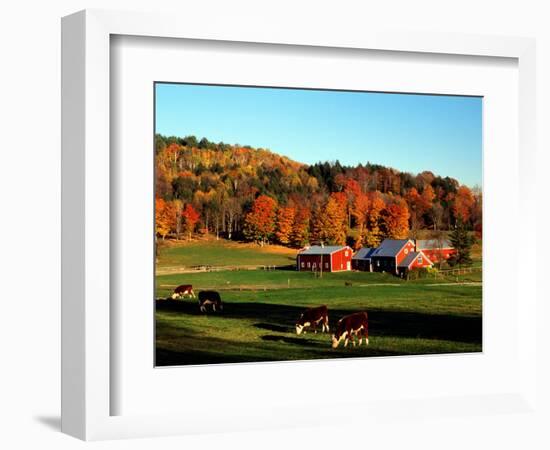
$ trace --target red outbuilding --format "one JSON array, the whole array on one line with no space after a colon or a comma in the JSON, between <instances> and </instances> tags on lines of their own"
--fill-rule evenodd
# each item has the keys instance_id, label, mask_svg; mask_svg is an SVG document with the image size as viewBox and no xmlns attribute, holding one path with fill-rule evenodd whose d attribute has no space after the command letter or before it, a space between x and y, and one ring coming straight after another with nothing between
<instances>
[{"instance_id":1,"label":"red outbuilding","mask_svg":"<svg viewBox=\"0 0 550 450\"><path fill-rule=\"evenodd\" d=\"M406 257L401 260L397 267L397 273L402 276L405 276L412 269L432 267L433 263L422 251L414 252L413 251L408 253Z\"/></svg>"},{"instance_id":2,"label":"red outbuilding","mask_svg":"<svg viewBox=\"0 0 550 450\"><path fill-rule=\"evenodd\" d=\"M416 240L415 245L416 243L415 250L420 251L426 255L431 261L435 263L441 261L439 260L445 261L449 259L452 255L456 253L456 249L452 245L450 241L446 239L439 240L435 239L430 239L426 240Z\"/></svg>"},{"instance_id":3,"label":"red outbuilding","mask_svg":"<svg viewBox=\"0 0 550 450\"><path fill-rule=\"evenodd\" d=\"M346 271L351 270L351 263L353 252L351 248L347 246L313 246L302 249L297 256L297 271L320 271L329 272Z\"/></svg>"}]
</instances>

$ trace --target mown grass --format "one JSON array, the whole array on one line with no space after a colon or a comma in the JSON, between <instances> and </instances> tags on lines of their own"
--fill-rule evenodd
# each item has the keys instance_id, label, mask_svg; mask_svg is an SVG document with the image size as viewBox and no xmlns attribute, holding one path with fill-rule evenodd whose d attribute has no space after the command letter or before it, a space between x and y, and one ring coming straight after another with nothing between
<instances>
[{"instance_id":1,"label":"mown grass","mask_svg":"<svg viewBox=\"0 0 550 450\"><path fill-rule=\"evenodd\" d=\"M172 243L165 243L161 249L157 264L158 268L171 267L189 267L201 265L220 266L255 265L288 265L295 264L296 250L278 246L267 246L263 247L224 240L212 240Z\"/></svg>"},{"instance_id":2,"label":"mown grass","mask_svg":"<svg viewBox=\"0 0 550 450\"><path fill-rule=\"evenodd\" d=\"M338 286L244 291L220 290L225 308L221 313L201 314L194 300L158 300L156 313L157 349L157 365L168 365L309 359L358 356L378 356L481 351L481 286L453 285L440 286L423 284L402 283L396 285ZM343 315L356 311L368 310L370 320L370 345L366 347L331 349L329 335L320 333L295 336L294 323L305 307L328 304L331 327Z\"/></svg>"},{"instance_id":3,"label":"mown grass","mask_svg":"<svg viewBox=\"0 0 550 450\"><path fill-rule=\"evenodd\" d=\"M455 284L456 279L426 279L406 281L389 274L356 272L325 273L322 278L316 278L312 273L289 270L233 270L216 272L203 272L157 276L156 341L156 364L160 366L172 365L318 359L340 357L405 355L466 352L482 351L482 284ZM321 333L296 336L294 329L295 321L305 307L328 304L331 328L342 315L361 310L368 310L370 327L370 345L366 346L331 349L329 335ZM200 314L196 300L165 300L177 284L193 284L195 292L205 289L216 289L221 293L225 309L219 313ZM248 249L237 254L233 247L217 246L217 254L225 263L230 255L236 263L249 264ZM206 259L213 248L196 246L193 250L199 253L198 258ZM460 281L466 281L475 274L461 276ZM270 254L264 249L262 259ZM191 257L184 253L186 262Z\"/></svg>"}]
</instances>

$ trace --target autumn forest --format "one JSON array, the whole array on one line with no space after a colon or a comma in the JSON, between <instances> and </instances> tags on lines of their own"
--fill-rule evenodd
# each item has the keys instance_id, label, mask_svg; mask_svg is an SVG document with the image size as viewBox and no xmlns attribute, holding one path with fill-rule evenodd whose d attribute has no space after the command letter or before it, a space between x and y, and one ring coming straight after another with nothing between
<instances>
[{"instance_id":1,"label":"autumn forest","mask_svg":"<svg viewBox=\"0 0 550 450\"><path fill-rule=\"evenodd\" d=\"M156 186L155 215L157 236L162 239L171 236L188 239L197 234L211 234L228 239L256 242L261 245L272 243L298 248L310 243L347 244L354 248L376 246L385 238L412 238L445 232L459 225L481 237L482 227L482 196L480 188L462 185L455 179L427 171L417 174L402 172L394 168L368 163L355 166L343 166L337 160L306 165L265 149L211 142L205 138L199 140L195 137L167 137L157 134L155 138L156 166Z\"/></svg>"}]
</instances>

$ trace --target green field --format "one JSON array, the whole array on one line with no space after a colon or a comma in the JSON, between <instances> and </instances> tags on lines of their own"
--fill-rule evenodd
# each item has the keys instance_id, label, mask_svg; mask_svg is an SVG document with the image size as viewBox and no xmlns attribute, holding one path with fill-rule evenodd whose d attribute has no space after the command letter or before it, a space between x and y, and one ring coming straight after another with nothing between
<instances>
[{"instance_id":1,"label":"green field","mask_svg":"<svg viewBox=\"0 0 550 450\"><path fill-rule=\"evenodd\" d=\"M288 270L261 270L257 269L165 274L156 276L156 364L160 366L190 364L293 360L344 357L401 355L482 351L482 301L481 272L444 278L405 281L388 274L359 272L325 273L320 280L311 273ZM252 258L259 265L288 265L291 257L279 248L256 248L212 241L170 247L161 251L158 267L190 266L196 264L250 266ZM295 336L294 323L305 307L321 305L328 305L331 328L341 316L352 312L366 310L369 315L370 346L331 349L329 335L320 333ZM165 300L178 284L192 284L196 292L206 288L220 291L224 305L224 312L203 314L199 312L196 300Z\"/></svg>"},{"instance_id":2,"label":"green field","mask_svg":"<svg viewBox=\"0 0 550 450\"><path fill-rule=\"evenodd\" d=\"M187 243L180 245L167 244L161 247L160 254L157 264L158 269L175 268L188 268L199 265L222 266L267 265L283 266L295 263L296 250L275 246L267 246L262 248L251 244L243 244L219 240L211 240L209 241L199 241Z\"/></svg>"}]
</instances>

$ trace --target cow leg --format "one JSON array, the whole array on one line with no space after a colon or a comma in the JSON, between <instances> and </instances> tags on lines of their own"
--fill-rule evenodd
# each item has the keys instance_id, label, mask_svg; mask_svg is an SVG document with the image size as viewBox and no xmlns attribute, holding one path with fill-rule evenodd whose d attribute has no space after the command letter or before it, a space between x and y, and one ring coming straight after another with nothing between
<instances>
[{"instance_id":1,"label":"cow leg","mask_svg":"<svg viewBox=\"0 0 550 450\"><path fill-rule=\"evenodd\" d=\"M216 312L216 304L214 303L213 302L212 307L213 311Z\"/></svg>"},{"instance_id":2,"label":"cow leg","mask_svg":"<svg viewBox=\"0 0 550 450\"><path fill-rule=\"evenodd\" d=\"M327 334L329 331L330 333L329 324L328 316L326 316L324 321Z\"/></svg>"}]
</instances>

